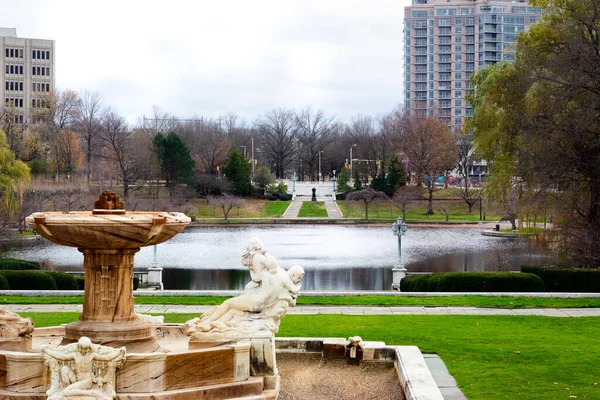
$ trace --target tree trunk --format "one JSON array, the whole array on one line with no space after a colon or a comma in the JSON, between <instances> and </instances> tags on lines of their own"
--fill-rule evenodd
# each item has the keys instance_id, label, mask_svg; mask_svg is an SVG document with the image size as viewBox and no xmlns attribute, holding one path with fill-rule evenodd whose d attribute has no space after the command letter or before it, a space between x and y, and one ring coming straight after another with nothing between
<instances>
[{"instance_id":1,"label":"tree trunk","mask_svg":"<svg viewBox=\"0 0 600 400\"><path fill-rule=\"evenodd\" d=\"M426 214L428 215L432 215L434 214L432 205L433 191L432 185L433 183L431 182L429 187L428 188L428 209Z\"/></svg>"},{"instance_id":2,"label":"tree trunk","mask_svg":"<svg viewBox=\"0 0 600 400\"><path fill-rule=\"evenodd\" d=\"M364 203L365 203L365 219L368 220L368 210L369 204L366 200Z\"/></svg>"}]
</instances>

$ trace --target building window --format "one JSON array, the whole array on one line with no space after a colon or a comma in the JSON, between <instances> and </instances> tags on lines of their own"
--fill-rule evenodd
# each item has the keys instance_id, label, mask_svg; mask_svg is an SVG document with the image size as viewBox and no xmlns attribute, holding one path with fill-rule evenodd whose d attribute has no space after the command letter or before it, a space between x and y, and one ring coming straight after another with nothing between
<instances>
[{"instance_id":1,"label":"building window","mask_svg":"<svg viewBox=\"0 0 600 400\"><path fill-rule=\"evenodd\" d=\"M455 118L455 125L461 125L462 123L462 118Z\"/></svg>"},{"instance_id":2,"label":"building window","mask_svg":"<svg viewBox=\"0 0 600 400\"><path fill-rule=\"evenodd\" d=\"M35 59L36 59L36 52L34 49L32 52L32 58Z\"/></svg>"},{"instance_id":3,"label":"building window","mask_svg":"<svg viewBox=\"0 0 600 400\"><path fill-rule=\"evenodd\" d=\"M50 90L50 84L48 83L46 83L46 92L49 92Z\"/></svg>"},{"instance_id":4,"label":"building window","mask_svg":"<svg viewBox=\"0 0 600 400\"><path fill-rule=\"evenodd\" d=\"M23 58L23 49L19 49L19 58Z\"/></svg>"},{"instance_id":5,"label":"building window","mask_svg":"<svg viewBox=\"0 0 600 400\"><path fill-rule=\"evenodd\" d=\"M50 51L46 51L46 59L49 60L50 60Z\"/></svg>"},{"instance_id":6,"label":"building window","mask_svg":"<svg viewBox=\"0 0 600 400\"><path fill-rule=\"evenodd\" d=\"M448 19L439 19L438 22L438 26L450 26L450 20Z\"/></svg>"},{"instance_id":7,"label":"building window","mask_svg":"<svg viewBox=\"0 0 600 400\"><path fill-rule=\"evenodd\" d=\"M455 115L458 116L462 115L462 109L455 109Z\"/></svg>"}]
</instances>

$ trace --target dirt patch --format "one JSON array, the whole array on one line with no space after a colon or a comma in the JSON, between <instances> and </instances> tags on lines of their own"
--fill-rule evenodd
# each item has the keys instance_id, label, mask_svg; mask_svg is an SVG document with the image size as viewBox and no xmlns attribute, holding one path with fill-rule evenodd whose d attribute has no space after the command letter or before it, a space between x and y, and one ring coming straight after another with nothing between
<instances>
[{"instance_id":1,"label":"dirt patch","mask_svg":"<svg viewBox=\"0 0 600 400\"><path fill-rule=\"evenodd\" d=\"M392 362L363 363L359 366L347 365L345 360L331 359L323 360L320 353L309 354L303 353L277 353L277 364L281 378L281 388L279 400L364 400L372 399L383 400L400 400L404 399L400 383Z\"/></svg>"}]
</instances>

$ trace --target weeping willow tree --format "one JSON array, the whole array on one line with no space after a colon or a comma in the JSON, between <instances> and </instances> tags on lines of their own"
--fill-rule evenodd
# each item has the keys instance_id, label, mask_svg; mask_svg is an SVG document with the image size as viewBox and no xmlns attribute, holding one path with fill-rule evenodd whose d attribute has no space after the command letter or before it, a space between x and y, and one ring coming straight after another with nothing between
<instances>
[{"instance_id":1,"label":"weeping willow tree","mask_svg":"<svg viewBox=\"0 0 600 400\"><path fill-rule=\"evenodd\" d=\"M29 168L21 160L16 160L14 155L7 143L5 133L0 129L0 213L2 216L2 222L5 224L12 222L22 203L22 199L24 187L30 180Z\"/></svg>"},{"instance_id":2,"label":"weeping willow tree","mask_svg":"<svg viewBox=\"0 0 600 400\"><path fill-rule=\"evenodd\" d=\"M472 79L476 91L468 96L475 114L468 124L473 128L476 146L492 164L490 178L487 183L487 192L511 208L526 206L530 210L537 207L539 215L551 211L561 253L581 266L600 267L600 0L533 0L531 4L548 9L545 15L525 33L517 37L515 62L498 64L479 71Z\"/></svg>"}]
</instances>

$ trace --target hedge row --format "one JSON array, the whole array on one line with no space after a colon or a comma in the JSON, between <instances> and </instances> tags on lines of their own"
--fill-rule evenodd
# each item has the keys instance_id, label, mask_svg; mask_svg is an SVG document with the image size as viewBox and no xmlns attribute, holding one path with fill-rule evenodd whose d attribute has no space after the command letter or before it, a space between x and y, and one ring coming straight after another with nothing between
<instances>
[{"instance_id":1,"label":"hedge row","mask_svg":"<svg viewBox=\"0 0 600 400\"><path fill-rule=\"evenodd\" d=\"M62 272L54 271L18 270L13 271L7 270L0 270L0 290L84 290L85 285L84 276L76 276ZM139 279L134 277L133 281L134 291L139 287Z\"/></svg>"},{"instance_id":2,"label":"hedge row","mask_svg":"<svg viewBox=\"0 0 600 400\"><path fill-rule=\"evenodd\" d=\"M406 292L540 292L544 291L544 283L537 275L525 273L491 272L459 272L455 273L441 273L417 275L410 275L404 278L401 282L401 291Z\"/></svg>"},{"instance_id":3,"label":"hedge row","mask_svg":"<svg viewBox=\"0 0 600 400\"><path fill-rule=\"evenodd\" d=\"M534 274L540 277L544 284L547 292L569 292L596 293L600 292L600 270L594 269L563 268L548 266L539 266L521 265L521 272Z\"/></svg>"},{"instance_id":4,"label":"hedge row","mask_svg":"<svg viewBox=\"0 0 600 400\"><path fill-rule=\"evenodd\" d=\"M40 266L38 262L9 258L0 259L0 270L39 270Z\"/></svg>"}]
</instances>

